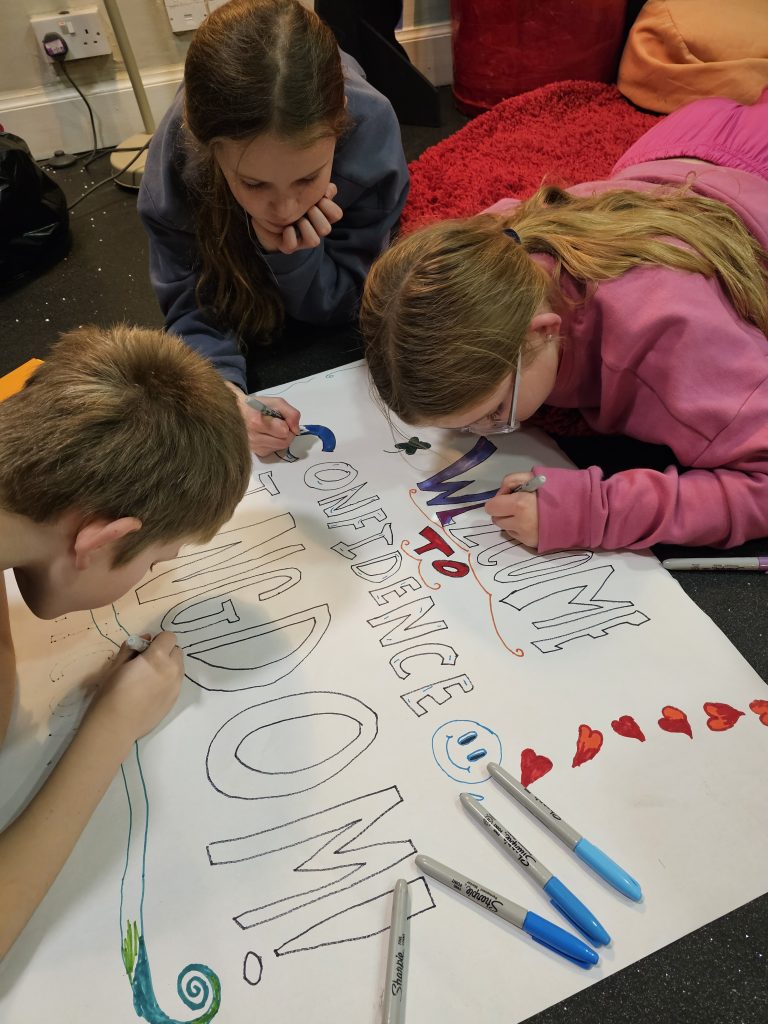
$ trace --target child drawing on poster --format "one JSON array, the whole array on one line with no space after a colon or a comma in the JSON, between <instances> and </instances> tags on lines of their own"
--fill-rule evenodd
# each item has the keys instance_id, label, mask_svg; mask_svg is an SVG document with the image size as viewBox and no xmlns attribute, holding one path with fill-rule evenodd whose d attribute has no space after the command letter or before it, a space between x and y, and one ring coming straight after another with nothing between
<instances>
[{"instance_id":1,"label":"child drawing on poster","mask_svg":"<svg viewBox=\"0 0 768 1024\"><path fill-rule=\"evenodd\" d=\"M209 539L232 514L247 485L251 466L244 430L234 400L214 370L180 342L155 331L120 327L109 330L85 329L65 335L23 388L0 405L0 566L13 570L19 591L32 613L47 619L112 602L137 583L153 564L176 557L182 541ZM123 644L89 681L94 694L79 729L46 781L0 837L0 956L10 948L61 869L109 784L139 737L152 730L174 704L183 676L183 657L172 632L161 632L139 656ZM0 585L0 734L5 735L16 699L16 668L4 581ZM134 928L126 940L126 960L141 959L141 937Z\"/></svg>"}]
</instances>

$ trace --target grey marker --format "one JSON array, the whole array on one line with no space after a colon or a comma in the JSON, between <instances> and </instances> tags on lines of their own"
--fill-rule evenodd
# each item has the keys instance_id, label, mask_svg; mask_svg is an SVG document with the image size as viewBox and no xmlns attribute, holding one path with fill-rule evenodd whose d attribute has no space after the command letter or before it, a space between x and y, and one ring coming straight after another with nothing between
<instances>
[{"instance_id":1,"label":"grey marker","mask_svg":"<svg viewBox=\"0 0 768 1024\"><path fill-rule=\"evenodd\" d=\"M474 819L478 821L497 844L520 865L534 882L542 888L554 907L582 932L594 945L604 945L610 943L610 936L589 909L513 835L475 798L463 792L460 796L462 804Z\"/></svg>"},{"instance_id":2,"label":"grey marker","mask_svg":"<svg viewBox=\"0 0 768 1024\"><path fill-rule=\"evenodd\" d=\"M264 416L284 420L286 418L277 410L267 405L255 396L248 395L245 399L246 404L260 413Z\"/></svg>"},{"instance_id":3,"label":"grey marker","mask_svg":"<svg viewBox=\"0 0 768 1024\"><path fill-rule=\"evenodd\" d=\"M528 492L526 493L534 492L540 488L546 481L546 475L540 474L533 477L524 483L519 485L511 490L511 493Z\"/></svg>"},{"instance_id":4,"label":"grey marker","mask_svg":"<svg viewBox=\"0 0 768 1024\"><path fill-rule=\"evenodd\" d=\"M588 968L599 961L598 954L574 935L534 913L523 908L495 892L429 857L418 855L415 860L417 866L427 874L452 889L483 910L506 921L525 932L537 942L584 968Z\"/></svg>"},{"instance_id":5,"label":"grey marker","mask_svg":"<svg viewBox=\"0 0 768 1024\"><path fill-rule=\"evenodd\" d=\"M536 883L543 888L550 880L552 873L539 863L529 850L504 828L498 820L481 806L478 801L467 793L462 793L459 797L465 810L486 829L499 846L519 862L522 867L526 869Z\"/></svg>"},{"instance_id":6,"label":"grey marker","mask_svg":"<svg viewBox=\"0 0 768 1024\"><path fill-rule=\"evenodd\" d=\"M400 1024L404 1019L404 1012L410 939L408 919L410 907L410 894L407 883L404 879L398 879L394 886L387 963L387 971L385 983L382 1016L382 1024Z\"/></svg>"},{"instance_id":7,"label":"grey marker","mask_svg":"<svg viewBox=\"0 0 768 1024\"><path fill-rule=\"evenodd\" d=\"M515 903L435 860L423 855L416 855L415 864L428 875L466 898L470 902L477 904L494 915L522 930L528 911Z\"/></svg>"},{"instance_id":8,"label":"grey marker","mask_svg":"<svg viewBox=\"0 0 768 1024\"><path fill-rule=\"evenodd\" d=\"M565 822L555 812L528 790L517 780L496 763L488 763L487 769L492 778L569 847L573 850L583 836Z\"/></svg>"},{"instance_id":9,"label":"grey marker","mask_svg":"<svg viewBox=\"0 0 768 1024\"><path fill-rule=\"evenodd\" d=\"M144 653L152 642L139 635L130 635L124 642L126 647L138 653Z\"/></svg>"},{"instance_id":10,"label":"grey marker","mask_svg":"<svg viewBox=\"0 0 768 1024\"><path fill-rule=\"evenodd\" d=\"M642 900L642 891L638 882L627 872L601 850L569 825L557 814L496 763L488 763L487 769L492 778L540 821L583 861L606 881L624 895L636 902Z\"/></svg>"}]
</instances>

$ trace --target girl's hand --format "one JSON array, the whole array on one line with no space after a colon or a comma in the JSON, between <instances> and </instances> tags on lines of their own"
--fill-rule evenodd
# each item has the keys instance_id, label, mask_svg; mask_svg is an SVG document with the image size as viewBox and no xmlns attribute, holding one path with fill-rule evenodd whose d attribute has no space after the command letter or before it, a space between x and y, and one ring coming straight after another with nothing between
<instances>
[{"instance_id":1,"label":"girl's hand","mask_svg":"<svg viewBox=\"0 0 768 1024\"><path fill-rule=\"evenodd\" d=\"M334 183L329 183L324 196L293 224L288 226L279 234L269 232L252 219L252 226L260 244L265 251L292 254L304 249L314 248L320 245L321 239L329 234L333 225L343 217L343 211L333 200L337 193L337 188Z\"/></svg>"},{"instance_id":2,"label":"girl's hand","mask_svg":"<svg viewBox=\"0 0 768 1024\"><path fill-rule=\"evenodd\" d=\"M300 431L300 413L282 398L270 396L265 396L265 403L283 415L284 419L266 416L246 404L246 395L235 385L227 380L227 386L236 394L240 411L247 429L249 446L252 452L261 458L287 448Z\"/></svg>"},{"instance_id":3,"label":"girl's hand","mask_svg":"<svg viewBox=\"0 0 768 1024\"><path fill-rule=\"evenodd\" d=\"M513 473L505 477L496 495L485 503L485 509L491 517L493 522L513 539L532 549L537 549L539 537L537 497L536 493L510 493L514 488L532 478L533 473Z\"/></svg>"}]
</instances>

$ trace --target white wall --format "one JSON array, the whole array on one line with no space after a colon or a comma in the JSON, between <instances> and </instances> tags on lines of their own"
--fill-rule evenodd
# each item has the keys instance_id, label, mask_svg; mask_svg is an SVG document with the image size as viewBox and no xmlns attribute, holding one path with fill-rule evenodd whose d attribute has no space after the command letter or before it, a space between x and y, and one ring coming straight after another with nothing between
<instances>
[{"instance_id":1,"label":"white wall","mask_svg":"<svg viewBox=\"0 0 768 1024\"><path fill-rule=\"evenodd\" d=\"M63 8L53 0L0 0L0 121L6 130L24 137L36 157L44 157L59 149L78 153L91 147L89 120L85 106L56 66L47 62L39 48L29 22L30 16L53 13ZM191 33L173 34L162 0L117 0L154 115L158 119L169 104L182 75L183 62ZM90 101L95 112L99 146L113 145L142 128L141 118L113 37L113 54L69 62L68 70ZM449 0L405 0L401 39L415 64L436 84L445 84L451 79ZM98 5L111 38L109 21L99 0L73 0L72 9ZM313 7L313 0L301 0L307 7Z\"/></svg>"}]
</instances>

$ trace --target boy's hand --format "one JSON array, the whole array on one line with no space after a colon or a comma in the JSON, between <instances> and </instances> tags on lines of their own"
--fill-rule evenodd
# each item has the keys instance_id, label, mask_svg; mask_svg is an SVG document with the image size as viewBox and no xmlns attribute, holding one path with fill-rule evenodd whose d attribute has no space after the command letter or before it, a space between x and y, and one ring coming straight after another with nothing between
<instances>
[{"instance_id":1,"label":"boy's hand","mask_svg":"<svg viewBox=\"0 0 768 1024\"><path fill-rule=\"evenodd\" d=\"M104 728L120 734L120 738L129 745L152 730L170 710L178 696L183 675L183 655L172 632L160 632L144 653L138 654L123 645L110 663L87 715L102 716Z\"/></svg>"},{"instance_id":2,"label":"boy's hand","mask_svg":"<svg viewBox=\"0 0 768 1024\"><path fill-rule=\"evenodd\" d=\"M491 517L493 522L513 539L532 549L537 549L539 536L537 497L536 493L510 493L514 488L532 478L533 473L513 473L505 477L496 495L485 503L485 509Z\"/></svg>"},{"instance_id":3,"label":"boy's hand","mask_svg":"<svg viewBox=\"0 0 768 1024\"><path fill-rule=\"evenodd\" d=\"M270 232L252 219L252 227L262 248L267 252L281 252L288 255L304 249L314 248L320 245L321 239L329 234L333 225L343 217L343 210L333 201L337 193L337 187L330 182L324 196L301 217L278 234Z\"/></svg>"},{"instance_id":4,"label":"boy's hand","mask_svg":"<svg viewBox=\"0 0 768 1024\"><path fill-rule=\"evenodd\" d=\"M245 394L235 385L226 380L227 384L237 397L240 411L246 426L250 450L260 458L287 448L300 431L300 412L282 398L265 395L265 403L280 413L284 419L264 415L247 404Z\"/></svg>"}]
</instances>

